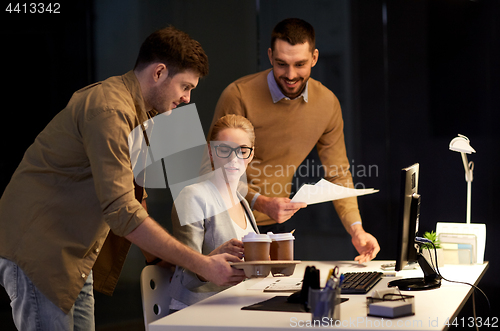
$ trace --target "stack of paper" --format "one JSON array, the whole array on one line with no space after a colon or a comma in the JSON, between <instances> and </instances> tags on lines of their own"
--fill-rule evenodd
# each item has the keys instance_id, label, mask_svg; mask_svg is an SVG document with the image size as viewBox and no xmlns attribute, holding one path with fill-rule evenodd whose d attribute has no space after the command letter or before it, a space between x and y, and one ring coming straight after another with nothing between
<instances>
[{"instance_id":1,"label":"stack of paper","mask_svg":"<svg viewBox=\"0 0 500 331\"><path fill-rule=\"evenodd\" d=\"M322 179L313 185L309 184L304 184L294 196L290 202L304 202L308 204L313 204L340 199L356 196L359 196L378 192L379 191L372 188L366 189L354 189L334 184L324 179Z\"/></svg>"}]
</instances>

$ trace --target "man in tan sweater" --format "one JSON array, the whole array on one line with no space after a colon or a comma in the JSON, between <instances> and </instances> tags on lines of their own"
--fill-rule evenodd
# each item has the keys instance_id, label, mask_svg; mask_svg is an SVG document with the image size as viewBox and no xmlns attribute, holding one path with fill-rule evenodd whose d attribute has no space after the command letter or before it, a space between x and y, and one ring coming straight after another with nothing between
<instances>
[{"instance_id":1,"label":"man in tan sweater","mask_svg":"<svg viewBox=\"0 0 500 331\"><path fill-rule=\"evenodd\" d=\"M315 145L325 171L325 179L333 183L353 188L353 183L345 148L343 129L343 121L339 101L333 93L319 82L310 78L311 70L318 60L319 51L315 47L314 28L308 23L299 19L285 19L274 28L268 54L272 69L240 78L228 86L223 92L217 104L212 124L227 113L239 114L248 118L256 129L255 156L247 171L249 191L246 197L254 210L255 216L261 231L283 232L282 223L290 219L297 210L307 206L303 203L291 203L289 197L291 190L293 175ZM354 259L360 262L365 262L374 258L380 250L377 240L363 229L356 197L332 201L345 228L352 238L352 242L360 255Z\"/></svg>"}]
</instances>

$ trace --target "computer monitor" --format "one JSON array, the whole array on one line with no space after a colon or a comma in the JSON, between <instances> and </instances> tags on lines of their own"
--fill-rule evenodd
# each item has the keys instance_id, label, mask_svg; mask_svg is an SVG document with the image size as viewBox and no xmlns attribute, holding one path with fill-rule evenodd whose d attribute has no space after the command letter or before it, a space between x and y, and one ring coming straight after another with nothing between
<instances>
[{"instance_id":1,"label":"computer monitor","mask_svg":"<svg viewBox=\"0 0 500 331\"><path fill-rule=\"evenodd\" d=\"M401 290L426 290L440 287L441 282L441 278L432 268L419 251L421 247L414 241L417 235L420 215L420 195L418 194L419 164L417 163L401 170L401 184L400 211L398 229L397 255L395 271L400 271L410 262L418 262L425 276L421 278L414 278L400 279L389 282L388 287L396 286Z\"/></svg>"},{"instance_id":2,"label":"computer monitor","mask_svg":"<svg viewBox=\"0 0 500 331\"><path fill-rule=\"evenodd\" d=\"M397 255L395 270L398 271L402 270L406 266L408 262L416 262L417 259L418 247L414 240L415 237L418 231L419 211L420 197L418 193L419 165L418 162L409 167L402 169L401 174L400 212L399 215L398 232Z\"/></svg>"}]
</instances>

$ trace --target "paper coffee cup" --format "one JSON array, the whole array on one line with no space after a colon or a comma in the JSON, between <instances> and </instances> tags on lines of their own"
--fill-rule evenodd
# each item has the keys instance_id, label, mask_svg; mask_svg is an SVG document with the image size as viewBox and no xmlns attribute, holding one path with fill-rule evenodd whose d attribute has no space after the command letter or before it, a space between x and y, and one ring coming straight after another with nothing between
<instances>
[{"instance_id":1,"label":"paper coffee cup","mask_svg":"<svg viewBox=\"0 0 500 331\"><path fill-rule=\"evenodd\" d=\"M242 239L244 246L244 260L248 262L249 261L265 261L269 260L270 246L272 241L270 237L266 234L247 233Z\"/></svg>"},{"instance_id":2,"label":"paper coffee cup","mask_svg":"<svg viewBox=\"0 0 500 331\"><path fill-rule=\"evenodd\" d=\"M290 233L285 233L273 234L272 232L268 232L268 236L272 239L270 250L270 256L271 260L294 260L294 236Z\"/></svg>"}]
</instances>

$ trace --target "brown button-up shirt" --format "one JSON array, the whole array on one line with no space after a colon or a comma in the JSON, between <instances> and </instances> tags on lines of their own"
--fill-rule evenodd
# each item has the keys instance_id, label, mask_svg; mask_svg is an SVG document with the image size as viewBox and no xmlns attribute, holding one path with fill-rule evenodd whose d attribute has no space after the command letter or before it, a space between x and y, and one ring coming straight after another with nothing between
<instances>
[{"instance_id":1,"label":"brown button-up shirt","mask_svg":"<svg viewBox=\"0 0 500 331\"><path fill-rule=\"evenodd\" d=\"M75 92L68 104L47 126L28 149L4 192L0 202L0 255L18 264L40 291L65 312L70 310L90 271L94 267L94 287L101 292L111 294L115 286L130 244L124 237L133 230L149 215L134 196L134 180L128 146L128 134L136 127L148 119L138 80L132 71L124 75L93 84Z\"/></svg>"}]
</instances>

